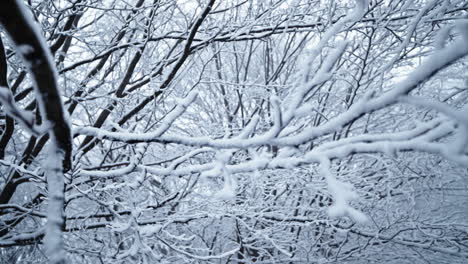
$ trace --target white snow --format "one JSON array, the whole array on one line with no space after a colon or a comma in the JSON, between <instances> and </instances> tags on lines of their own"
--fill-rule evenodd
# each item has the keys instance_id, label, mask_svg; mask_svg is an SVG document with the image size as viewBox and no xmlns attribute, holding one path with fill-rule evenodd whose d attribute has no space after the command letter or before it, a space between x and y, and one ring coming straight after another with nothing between
<instances>
[{"instance_id":1,"label":"white snow","mask_svg":"<svg viewBox=\"0 0 468 264\"><path fill-rule=\"evenodd\" d=\"M19 45L16 47L19 52L24 56L26 56L34 52L34 48L32 46L25 44L21 44L23 45Z\"/></svg>"}]
</instances>

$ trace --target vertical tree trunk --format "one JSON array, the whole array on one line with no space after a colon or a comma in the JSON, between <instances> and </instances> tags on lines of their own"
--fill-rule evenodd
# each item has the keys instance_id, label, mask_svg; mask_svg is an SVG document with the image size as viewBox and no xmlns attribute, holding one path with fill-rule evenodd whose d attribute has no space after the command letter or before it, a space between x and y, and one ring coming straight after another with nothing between
<instances>
[{"instance_id":1,"label":"vertical tree trunk","mask_svg":"<svg viewBox=\"0 0 468 264\"><path fill-rule=\"evenodd\" d=\"M48 190L48 212L45 239L45 248L49 258L49 263L54 264L66 263L66 259L63 242L62 233L64 226L63 208L64 204L64 172L71 168L71 153L72 149L71 130L58 90L55 66L49 49L27 10L19 0L5 0L0 3L0 22L14 43L16 50L23 58L32 78L35 82L36 97L40 108L43 124L48 126L51 140L47 163L44 167L47 178Z\"/></svg>"}]
</instances>

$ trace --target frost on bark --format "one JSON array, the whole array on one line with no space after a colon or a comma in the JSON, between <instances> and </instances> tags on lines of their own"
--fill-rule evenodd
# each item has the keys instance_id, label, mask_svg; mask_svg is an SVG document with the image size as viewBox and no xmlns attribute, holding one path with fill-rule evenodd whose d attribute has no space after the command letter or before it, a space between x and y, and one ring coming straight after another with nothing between
<instances>
[{"instance_id":1,"label":"frost on bark","mask_svg":"<svg viewBox=\"0 0 468 264\"><path fill-rule=\"evenodd\" d=\"M70 126L64 111L57 84L55 67L50 52L43 39L31 16L20 1L12 0L7 0L0 3L0 22L14 44L16 52L20 54L35 84L36 99L38 103L42 119L43 126L49 134L51 140L48 160L44 167L48 185L48 207L47 226L45 230L45 246L50 263L65 263L65 253L63 248L62 231L64 224L63 208L64 202L64 172L70 170L71 164L71 155L72 147Z\"/></svg>"}]
</instances>

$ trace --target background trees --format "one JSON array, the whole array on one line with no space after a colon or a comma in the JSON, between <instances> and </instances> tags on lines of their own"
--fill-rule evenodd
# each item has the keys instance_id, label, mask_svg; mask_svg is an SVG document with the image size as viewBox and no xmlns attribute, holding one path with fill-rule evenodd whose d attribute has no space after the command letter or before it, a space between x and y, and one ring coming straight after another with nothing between
<instances>
[{"instance_id":1,"label":"background trees","mask_svg":"<svg viewBox=\"0 0 468 264\"><path fill-rule=\"evenodd\" d=\"M112 262L213 263L326 263L392 263L463 263L468 256L466 222L467 131L466 106L467 5L466 1L209 1L30 1L26 3L54 56L60 90L73 127L72 167L65 175L64 239L69 261L79 263ZM5 51L0 67L4 73L0 85L9 88L21 117L16 116L3 104L2 135L0 146L2 157L0 251L4 262L46 261L42 244L50 192L46 185L44 165L49 135L28 131L21 116L35 116L30 123L40 126L46 119L39 109L32 86L34 76L28 74L10 39L2 34Z\"/></svg>"}]
</instances>

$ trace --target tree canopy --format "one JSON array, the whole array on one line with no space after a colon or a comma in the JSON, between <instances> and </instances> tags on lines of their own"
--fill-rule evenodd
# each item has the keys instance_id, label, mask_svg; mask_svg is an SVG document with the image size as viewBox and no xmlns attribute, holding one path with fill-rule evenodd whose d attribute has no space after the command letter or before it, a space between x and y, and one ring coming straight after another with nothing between
<instances>
[{"instance_id":1,"label":"tree canopy","mask_svg":"<svg viewBox=\"0 0 468 264\"><path fill-rule=\"evenodd\" d=\"M181 0L105 0L3 0L0 6L0 263L466 263L468 259L468 4L467 0Z\"/></svg>"}]
</instances>

